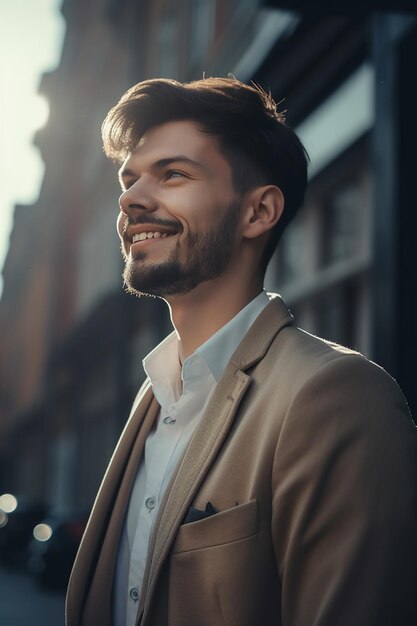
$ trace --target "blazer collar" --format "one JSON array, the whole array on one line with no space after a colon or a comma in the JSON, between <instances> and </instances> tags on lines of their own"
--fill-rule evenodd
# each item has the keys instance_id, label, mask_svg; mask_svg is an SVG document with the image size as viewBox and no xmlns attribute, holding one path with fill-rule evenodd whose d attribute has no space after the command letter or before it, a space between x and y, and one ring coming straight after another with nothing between
<instances>
[{"instance_id":1,"label":"blazer collar","mask_svg":"<svg viewBox=\"0 0 417 626\"><path fill-rule=\"evenodd\" d=\"M271 301L260 314L251 327L243 340L237 348L231 358L230 362L234 364L237 369L246 370L264 357L270 345L280 330L293 322L293 317L280 296L274 293L267 293Z\"/></svg>"},{"instance_id":2,"label":"blazer collar","mask_svg":"<svg viewBox=\"0 0 417 626\"><path fill-rule=\"evenodd\" d=\"M292 322L293 318L280 297L272 293L272 301L258 317L233 355L223 375L217 385L203 417L196 429L177 471L166 491L155 526L149 549L149 554L142 591L142 597L138 614L143 613L141 624L145 626L148 620L152 598L162 566L169 553L183 519L206 475L220 450L232 424L240 403L251 383L251 377L244 371L263 358L274 338L281 329Z\"/></svg>"}]
</instances>

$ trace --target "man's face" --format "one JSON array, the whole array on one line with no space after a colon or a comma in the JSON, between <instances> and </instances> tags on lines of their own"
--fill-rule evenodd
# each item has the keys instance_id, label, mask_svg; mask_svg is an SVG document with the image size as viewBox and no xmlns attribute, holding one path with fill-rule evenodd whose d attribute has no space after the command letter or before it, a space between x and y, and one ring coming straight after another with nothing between
<instances>
[{"instance_id":1,"label":"man's face","mask_svg":"<svg viewBox=\"0 0 417 626\"><path fill-rule=\"evenodd\" d=\"M120 198L120 212L118 222L118 231L122 244L122 251L125 261L124 281L129 292L163 297L184 294L203 282L219 277L227 269L234 250L236 227L238 220L240 201L233 186L230 166L220 151L217 138L201 131L195 122L187 121L175 121L155 127L145 133L134 152L125 160L119 173L123 192Z\"/></svg>"}]
</instances>

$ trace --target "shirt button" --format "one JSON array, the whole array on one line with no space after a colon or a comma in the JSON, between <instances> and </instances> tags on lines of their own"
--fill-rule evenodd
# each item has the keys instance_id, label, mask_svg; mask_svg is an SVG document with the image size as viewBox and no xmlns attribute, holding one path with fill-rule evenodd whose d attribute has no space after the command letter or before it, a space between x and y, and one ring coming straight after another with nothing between
<instances>
[{"instance_id":1,"label":"shirt button","mask_svg":"<svg viewBox=\"0 0 417 626\"><path fill-rule=\"evenodd\" d=\"M156 501L154 497L150 497L146 499L145 503L146 507L150 510L154 509L156 505Z\"/></svg>"},{"instance_id":2,"label":"shirt button","mask_svg":"<svg viewBox=\"0 0 417 626\"><path fill-rule=\"evenodd\" d=\"M131 599L136 602L137 601L139 600L139 592L137 587L134 587L130 589L129 594Z\"/></svg>"},{"instance_id":3,"label":"shirt button","mask_svg":"<svg viewBox=\"0 0 417 626\"><path fill-rule=\"evenodd\" d=\"M176 418L169 416L168 416L164 418L163 421L164 424L175 424L176 422Z\"/></svg>"}]
</instances>

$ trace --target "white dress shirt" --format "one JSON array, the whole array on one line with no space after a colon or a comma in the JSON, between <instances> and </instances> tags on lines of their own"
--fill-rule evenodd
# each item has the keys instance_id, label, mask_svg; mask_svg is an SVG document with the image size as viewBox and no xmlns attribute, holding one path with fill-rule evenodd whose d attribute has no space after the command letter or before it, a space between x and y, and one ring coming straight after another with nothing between
<instances>
[{"instance_id":1,"label":"white dress shirt","mask_svg":"<svg viewBox=\"0 0 417 626\"><path fill-rule=\"evenodd\" d=\"M153 524L166 488L178 465L203 414L209 398L235 350L259 314L269 302L266 292L262 291L259 295L185 360L181 368L179 357L177 333L173 332L156 347L143 361L144 368L151 381L153 392L161 408L157 421L146 440L144 452L132 490L127 514L120 543L116 571L114 603L114 626L135 626L138 604L145 568L148 546Z\"/></svg>"}]
</instances>

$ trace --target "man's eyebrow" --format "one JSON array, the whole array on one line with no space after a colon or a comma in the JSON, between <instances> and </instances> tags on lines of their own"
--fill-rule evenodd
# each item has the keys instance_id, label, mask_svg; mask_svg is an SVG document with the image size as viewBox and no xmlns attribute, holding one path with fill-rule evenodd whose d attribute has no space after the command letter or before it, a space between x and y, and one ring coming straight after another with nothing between
<instances>
[{"instance_id":1,"label":"man's eyebrow","mask_svg":"<svg viewBox=\"0 0 417 626\"><path fill-rule=\"evenodd\" d=\"M204 170L204 166L200 163L184 155L174 155L174 156L161 159L157 161L153 164L153 167L158 168L163 168L173 164L174 163L181 163L195 167L199 169Z\"/></svg>"},{"instance_id":2,"label":"man's eyebrow","mask_svg":"<svg viewBox=\"0 0 417 626\"><path fill-rule=\"evenodd\" d=\"M160 159L153 163L151 167L153 169L162 169L166 167L175 163L184 164L197 168L204 171L205 167L200 163L184 155L176 155ZM121 180L125 178L138 176L132 169L126 168L121 168L118 173L119 179Z\"/></svg>"}]
</instances>

